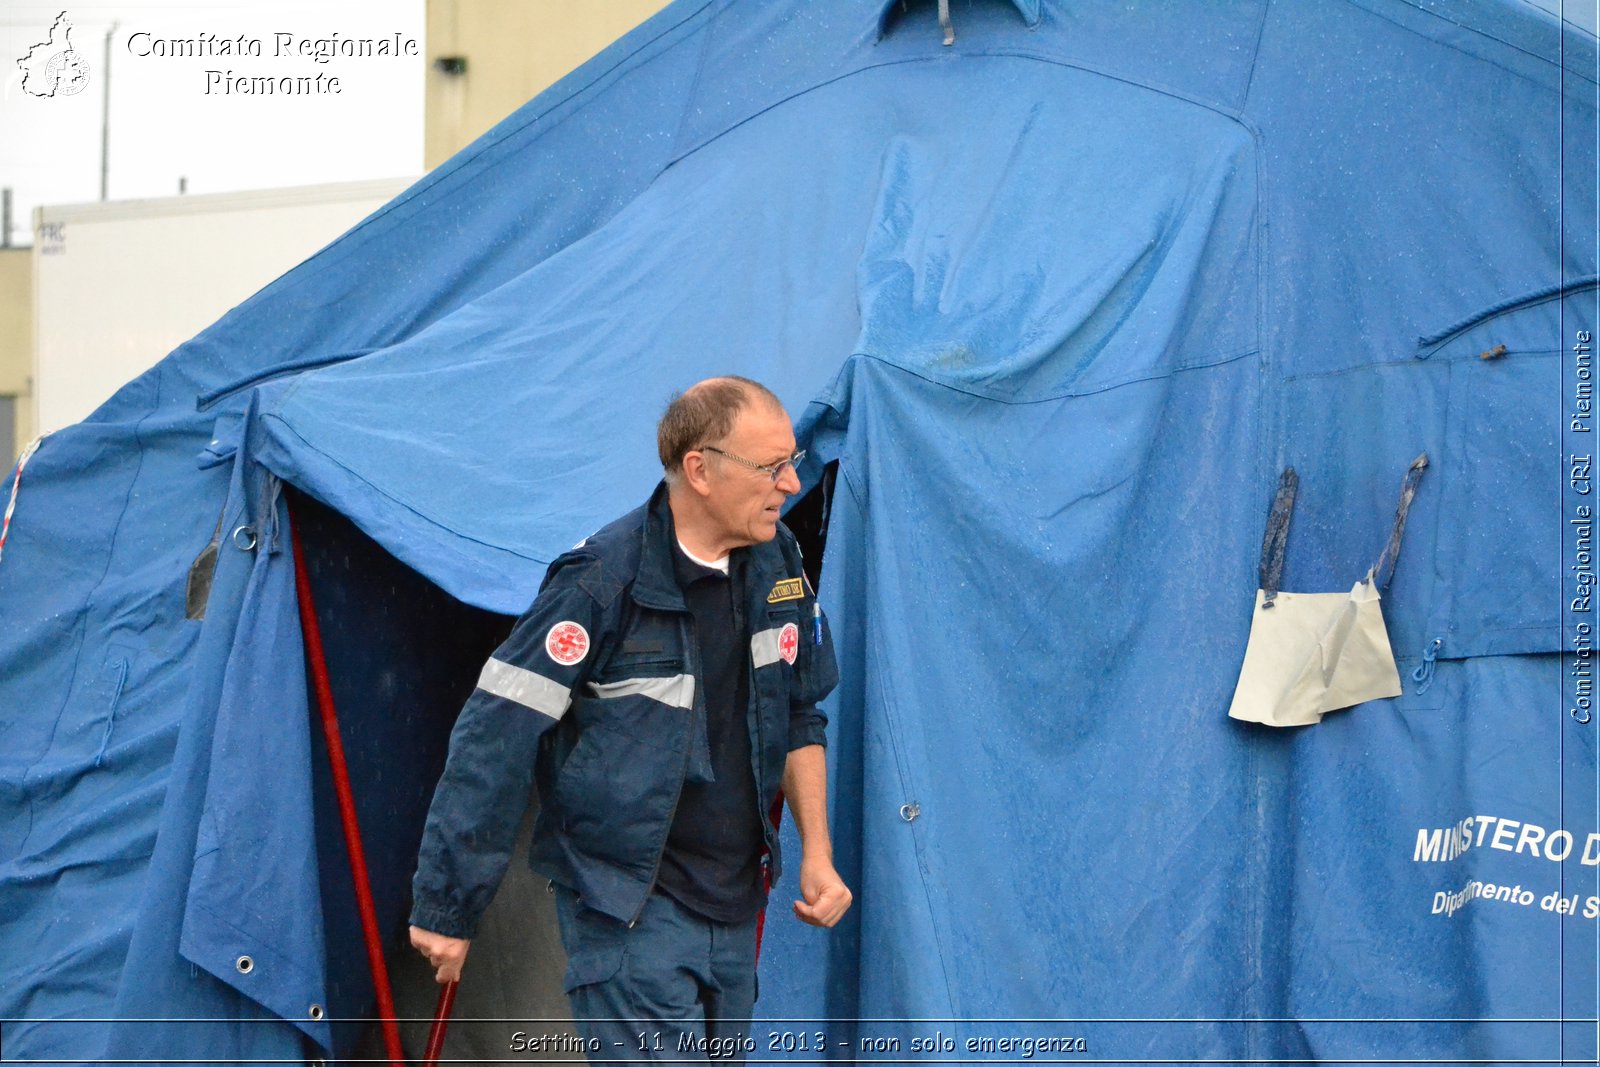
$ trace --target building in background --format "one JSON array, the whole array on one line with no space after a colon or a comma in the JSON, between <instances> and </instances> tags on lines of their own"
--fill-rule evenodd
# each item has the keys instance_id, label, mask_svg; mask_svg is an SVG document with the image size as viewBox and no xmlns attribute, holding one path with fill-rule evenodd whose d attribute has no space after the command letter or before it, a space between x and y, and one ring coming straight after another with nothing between
<instances>
[{"instance_id":1,"label":"building in background","mask_svg":"<svg viewBox=\"0 0 1600 1067\"><path fill-rule=\"evenodd\" d=\"M666 5L667 0L427 0L425 22L424 167L431 170L530 99ZM0 461L8 468L42 427L35 378L40 352L35 332L37 264L33 247L0 248ZM189 309L175 309L174 322L207 324L226 311L239 296L216 306L198 306L203 294L191 290L181 298L197 302ZM68 408L90 410L126 379L105 382ZM144 201L152 214L184 218L190 213L163 206L161 199ZM276 269L251 282L251 291L271 280ZM165 349L148 353L145 366L165 355ZM17 219L25 232L31 232L31 219ZM338 229L326 233L324 240L336 237Z\"/></svg>"},{"instance_id":2,"label":"building in background","mask_svg":"<svg viewBox=\"0 0 1600 1067\"><path fill-rule=\"evenodd\" d=\"M425 138L425 167L434 168L526 102L665 6L668 0L428 0L426 23L427 76Z\"/></svg>"},{"instance_id":3,"label":"building in background","mask_svg":"<svg viewBox=\"0 0 1600 1067\"><path fill-rule=\"evenodd\" d=\"M23 446L34 434L31 399L31 374L33 343L32 292L32 254L30 248L0 248L0 460L8 470Z\"/></svg>"},{"instance_id":4,"label":"building in background","mask_svg":"<svg viewBox=\"0 0 1600 1067\"><path fill-rule=\"evenodd\" d=\"M405 190L412 179L394 178L281 188L37 208L33 268L34 355L31 384L32 431L49 433L85 419L128 382Z\"/></svg>"}]
</instances>

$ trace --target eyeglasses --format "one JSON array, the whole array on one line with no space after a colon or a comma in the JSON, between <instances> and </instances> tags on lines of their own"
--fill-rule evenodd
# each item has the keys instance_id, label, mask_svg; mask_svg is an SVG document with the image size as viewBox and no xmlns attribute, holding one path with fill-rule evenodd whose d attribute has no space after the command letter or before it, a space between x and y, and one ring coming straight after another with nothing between
<instances>
[{"instance_id":1,"label":"eyeglasses","mask_svg":"<svg viewBox=\"0 0 1600 1067\"><path fill-rule=\"evenodd\" d=\"M806 450L799 450L790 457L771 465L762 465L711 445L704 445L700 450L715 453L757 471L768 474L774 484L781 478L785 468L797 468L806 456Z\"/></svg>"}]
</instances>

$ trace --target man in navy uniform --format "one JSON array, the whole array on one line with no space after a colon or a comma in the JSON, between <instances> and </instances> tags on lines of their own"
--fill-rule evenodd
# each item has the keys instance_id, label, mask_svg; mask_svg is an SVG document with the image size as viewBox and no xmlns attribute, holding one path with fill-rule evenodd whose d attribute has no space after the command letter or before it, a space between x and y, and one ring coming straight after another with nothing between
<instances>
[{"instance_id":1,"label":"man in navy uniform","mask_svg":"<svg viewBox=\"0 0 1600 1067\"><path fill-rule=\"evenodd\" d=\"M756 921L780 866L777 832L767 817L781 787L802 841L796 917L824 928L838 923L853 899L833 865L825 812L824 718L816 706L838 681L828 626L805 575L795 538L779 522L780 507L800 486L792 424L776 396L753 380L725 376L698 383L672 400L657 429L665 478L650 500L553 562L535 602L487 664L451 735L449 757L430 810L414 885L411 938L445 984L458 978L477 924L504 873L532 778L541 796L529 863L552 882L568 964L565 983L580 1032L607 1059L680 1059L692 1048L727 1054L745 1033L755 994Z\"/></svg>"}]
</instances>

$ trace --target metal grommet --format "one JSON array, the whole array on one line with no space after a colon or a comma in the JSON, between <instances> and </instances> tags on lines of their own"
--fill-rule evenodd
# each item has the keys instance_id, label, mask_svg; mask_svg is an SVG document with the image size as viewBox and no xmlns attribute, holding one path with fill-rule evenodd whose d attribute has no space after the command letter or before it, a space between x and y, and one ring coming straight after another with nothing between
<instances>
[{"instance_id":1,"label":"metal grommet","mask_svg":"<svg viewBox=\"0 0 1600 1067\"><path fill-rule=\"evenodd\" d=\"M309 1006L308 1014L310 1019L314 1021L321 1021L324 1017L325 1013L323 1007L319 1004L314 1003Z\"/></svg>"},{"instance_id":2,"label":"metal grommet","mask_svg":"<svg viewBox=\"0 0 1600 1067\"><path fill-rule=\"evenodd\" d=\"M1592 719L1591 713L1586 709L1581 709L1573 708L1570 713L1576 722L1582 725L1587 725Z\"/></svg>"},{"instance_id":3,"label":"metal grommet","mask_svg":"<svg viewBox=\"0 0 1600 1067\"><path fill-rule=\"evenodd\" d=\"M242 525L233 531L232 540L236 547L244 551L253 551L257 545L257 538L254 529L247 525Z\"/></svg>"},{"instance_id":4,"label":"metal grommet","mask_svg":"<svg viewBox=\"0 0 1600 1067\"><path fill-rule=\"evenodd\" d=\"M553 880L548 880L546 886L547 893L553 895L555 892L555 885Z\"/></svg>"},{"instance_id":5,"label":"metal grommet","mask_svg":"<svg viewBox=\"0 0 1600 1067\"><path fill-rule=\"evenodd\" d=\"M248 955L241 955L236 961L236 970L241 974L248 974L252 972L254 968L254 960Z\"/></svg>"},{"instance_id":6,"label":"metal grommet","mask_svg":"<svg viewBox=\"0 0 1600 1067\"><path fill-rule=\"evenodd\" d=\"M920 805L913 803L909 803L901 806L899 810L900 817L908 823L914 821L920 814Z\"/></svg>"}]
</instances>

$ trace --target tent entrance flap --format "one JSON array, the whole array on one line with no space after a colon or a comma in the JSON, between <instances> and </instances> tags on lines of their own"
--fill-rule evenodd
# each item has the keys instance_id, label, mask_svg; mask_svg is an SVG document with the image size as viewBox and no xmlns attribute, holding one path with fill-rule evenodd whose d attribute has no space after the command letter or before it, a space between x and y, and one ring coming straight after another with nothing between
<instances>
[{"instance_id":1,"label":"tent entrance flap","mask_svg":"<svg viewBox=\"0 0 1600 1067\"><path fill-rule=\"evenodd\" d=\"M418 990L415 955L405 937L411 878L428 803L442 766L450 728L489 653L509 630L511 619L462 604L394 558L342 516L302 492L287 493L301 544L323 642L356 811L364 839L375 917L393 978L397 1014L403 1019L431 1018L434 1008L432 982ZM370 1019L374 1008L373 981L363 945L362 926L327 748L319 729L312 729L311 766L318 869L327 945L328 1019ZM331 1027L337 1056L348 1056L362 1046L370 1024L336 1021ZM405 1021L400 1030L409 1060L421 1058L427 1037L425 1024ZM390 1054L381 1039L372 1054L385 1059Z\"/></svg>"}]
</instances>

